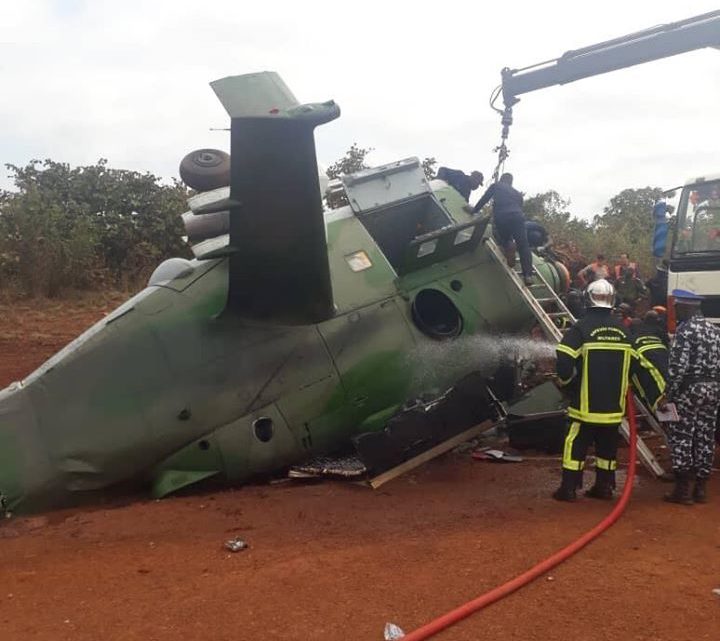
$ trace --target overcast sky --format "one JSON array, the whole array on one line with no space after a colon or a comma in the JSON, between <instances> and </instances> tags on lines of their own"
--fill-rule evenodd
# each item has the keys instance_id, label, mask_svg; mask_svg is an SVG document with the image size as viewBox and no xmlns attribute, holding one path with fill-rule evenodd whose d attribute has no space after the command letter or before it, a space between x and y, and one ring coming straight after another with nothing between
<instances>
[{"instance_id":1,"label":"overcast sky","mask_svg":"<svg viewBox=\"0 0 720 641\"><path fill-rule=\"evenodd\" d=\"M376 150L369 159L374 165L409 156L435 156L442 165L491 173L496 159L491 149L499 142L500 119L488 106L488 95L498 83L500 68L533 64L609 38L717 9L717 0L634 2L627 0L481 3L468 1L326 1L51 0L0 0L0 162L21 165L36 157L78 164L92 163L104 156L113 167L150 171L167 179L176 175L181 156L198 147L229 148L229 134L208 129L228 126L228 117L207 82L224 76L264 70L277 70L302 103L335 98L344 113L339 120L317 129L318 158L325 165L340 157L353 141ZM515 173L517 186L528 194L553 188L572 200L572 210L581 217L599 213L612 195L626 187L674 186L690 176L720 171L720 50L706 49L525 95L515 110L507 169ZM3 170L0 187L11 186Z\"/></svg>"}]
</instances>

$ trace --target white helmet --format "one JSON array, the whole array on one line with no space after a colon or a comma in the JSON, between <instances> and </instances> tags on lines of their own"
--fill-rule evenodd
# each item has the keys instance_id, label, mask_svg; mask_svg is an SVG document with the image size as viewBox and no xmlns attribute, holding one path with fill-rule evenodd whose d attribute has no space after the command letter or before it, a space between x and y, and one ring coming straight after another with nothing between
<instances>
[{"instance_id":1,"label":"white helmet","mask_svg":"<svg viewBox=\"0 0 720 641\"><path fill-rule=\"evenodd\" d=\"M588 285L586 292L589 307L595 307L612 308L614 304L615 294L615 290L611 283L604 279L598 279Z\"/></svg>"}]
</instances>

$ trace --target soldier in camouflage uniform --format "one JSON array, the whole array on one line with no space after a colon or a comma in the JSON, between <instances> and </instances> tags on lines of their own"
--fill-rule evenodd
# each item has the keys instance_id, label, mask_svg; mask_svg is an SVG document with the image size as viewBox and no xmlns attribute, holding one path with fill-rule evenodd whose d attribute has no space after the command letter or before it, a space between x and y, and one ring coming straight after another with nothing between
<instances>
[{"instance_id":1,"label":"soldier in camouflage uniform","mask_svg":"<svg viewBox=\"0 0 720 641\"><path fill-rule=\"evenodd\" d=\"M704 318L700 309L702 297L686 290L675 290L671 293L675 300L676 317L680 323L670 350L666 399L676 404L679 417L679 422L670 423L668 432L675 478L675 489L664 497L667 501L689 505L695 502L706 503L706 482L712 470L715 444L714 437L715 425L720 399L720 330ZM694 477L695 483L691 496L690 484Z\"/></svg>"}]
</instances>

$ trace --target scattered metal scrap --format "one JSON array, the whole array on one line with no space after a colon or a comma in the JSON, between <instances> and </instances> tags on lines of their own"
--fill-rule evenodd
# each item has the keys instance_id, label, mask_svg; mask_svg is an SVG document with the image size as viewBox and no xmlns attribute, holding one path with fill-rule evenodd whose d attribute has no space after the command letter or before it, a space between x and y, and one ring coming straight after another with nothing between
<instances>
[{"instance_id":1,"label":"scattered metal scrap","mask_svg":"<svg viewBox=\"0 0 720 641\"><path fill-rule=\"evenodd\" d=\"M501 450L488 448L478 449L472 453L472 458L476 460L483 460L501 462L522 462L524 459L520 456L511 454Z\"/></svg>"},{"instance_id":2,"label":"scattered metal scrap","mask_svg":"<svg viewBox=\"0 0 720 641\"><path fill-rule=\"evenodd\" d=\"M231 552L235 553L249 548L249 545L245 541L238 537L236 537L225 542L224 547Z\"/></svg>"},{"instance_id":3,"label":"scattered metal scrap","mask_svg":"<svg viewBox=\"0 0 720 641\"><path fill-rule=\"evenodd\" d=\"M364 477L367 473L367 468L357 455L351 455L339 458L327 457L316 457L309 460L302 464L291 467L288 474L289 478L325 478L358 479Z\"/></svg>"},{"instance_id":4,"label":"scattered metal scrap","mask_svg":"<svg viewBox=\"0 0 720 641\"><path fill-rule=\"evenodd\" d=\"M388 622L385 626L384 633L384 641L396 641L405 637L404 631L398 626L392 623Z\"/></svg>"}]
</instances>

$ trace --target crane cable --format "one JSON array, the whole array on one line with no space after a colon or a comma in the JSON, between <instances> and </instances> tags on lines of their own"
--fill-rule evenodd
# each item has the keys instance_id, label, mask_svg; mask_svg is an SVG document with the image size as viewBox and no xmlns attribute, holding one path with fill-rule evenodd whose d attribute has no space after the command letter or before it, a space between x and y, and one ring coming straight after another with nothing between
<instances>
[{"instance_id":1,"label":"crane cable","mask_svg":"<svg viewBox=\"0 0 720 641\"><path fill-rule=\"evenodd\" d=\"M422 641L466 618L479 610L500 600L523 587L569 558L587 545L615 523L624 511L631 496L635 473L637 432L634 401L632 393L628 388L626 410L630 431L630 448L627 474L621 497L612 510L603 520L572 543L520 575L441 616L402 637L403 641Z\"/></svg>"},{"instance_id":2,"label":"crane cable","mask_svg":"<svg viewBox=\"0 0 720 641\"><path fill-rule=\"evenodd\" d=\"M504 168L505 162L510 153L506 143L507 138L509 134L509 127L512 123L512 107L507 107L503 110L495 106L495 104L502 93L502 84L496 87L491 93L489 101L489 106L496 112L501 115L503 128L502 131L500 144L493 149L493 152L498 154L498 161L493 173L493 183L498 182L501 172Z\"/></svg>"}]
</instances>

